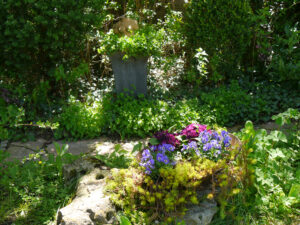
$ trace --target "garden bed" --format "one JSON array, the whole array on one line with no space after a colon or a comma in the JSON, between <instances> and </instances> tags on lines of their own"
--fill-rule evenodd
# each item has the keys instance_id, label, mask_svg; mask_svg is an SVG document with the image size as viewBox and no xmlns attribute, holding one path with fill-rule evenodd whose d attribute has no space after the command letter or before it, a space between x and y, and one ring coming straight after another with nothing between
<instances>
[{"instance_id":1,"label":"garden bed","mask_svg":"<svg viewBox=\"0 0 300 225\"><path fill-rule=\"evenodd\" d=\"M177 133L170 133L166 131L156 133L147 146L137 146L141 149L135 160L128 169L114 170L111 177L109 179L107 189L115 205L135 224L145 223L149 224L157 222L177 223L181 221L190 222L187 224L199 224L199 217L194 215L203 213L208 204L215 206L210 208L210 219L203 217L204 224L208 224L216 211L216 204L215 200L228 188L228 184L235 185L231 183L232 176L238 177L238 170L232 171L233 166L233 162L241 147L241 143L238 138L224 130L216 131L208 129L206 125L192 124ZM195 207L198 208L193 214Z\"/></svg>"}]
</instances>

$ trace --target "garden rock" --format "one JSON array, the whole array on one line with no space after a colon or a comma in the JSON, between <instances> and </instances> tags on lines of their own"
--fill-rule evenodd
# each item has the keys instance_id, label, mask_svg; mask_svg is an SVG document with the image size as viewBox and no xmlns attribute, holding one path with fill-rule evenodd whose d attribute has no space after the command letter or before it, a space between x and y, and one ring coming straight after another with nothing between
<instances>
[{"instance_id":1,"label":"garden rock","mask_svg":"<svg viewBox=\"0 0 300 225\"><path fill-rule=\"evenodd\" d=\"M30 150L34 152L38 152L39 150L43 148L46 142L47 141L43 139L39 139L35 141L24 142L26 143L20 142L12 142L10 145L10 147L16 147L25 148Z\"/></svg>"},{"instance_id":2,"label":"garden rock","mask_svg":"<svg viewBox=\"0 0 300 225\"><path fill-rule=\"evenodd\" d=\"M17 160L21 160L25 158L25 157L27 158L30 154L34 154L35 153L31 150L30 149L18 146L11 146L6 150L10 155L7 159L7 161L12 161L16 159Z\"/></svg>"},{"instance_id":3,"label":"garden rock","mask_svg":"<svg viewBox=\"0 0 300 225\"><path fill-rule=\"evenodd\" d=\"M125 150L129 152L133 149L134 145L138 143L140 141L131 141L115 142L108 139L109 138L102 137L102 138L72 142L64 142L60 141L56 142L61 146L64 144L68 144L68 152L74 155L78 155L82 153L91 153L91 155L95 155L99 154L101 155L108 154L112 153L115 149L116 144L120 144L120 147ZM48 145L46 149L47 152L56 155L56 152L54 143L53 143L49 145ZM145 143L146 140L139 140L144 143Z\"/></svg>"},{"instance_id":4,"label":"garden rock","mask_svg":"<svg viewBox=\"0 0 300 225\"><path fill-rule=\"evenodd\" d=\"M72 178L77 177L80 175L83 175L93 170L95 166L94 165L94 164L86 160L78 159L80 160L77 160L71 164L68 164L63 167L63 175L66 181L70 181Z\"/></svg>"},{"instance_id":5,"label":"garden rock","mask_svg":"<svg viewBox=\"0 0 300 225\"><path fill-rule=\"evenodd\" d=\"M82 225L105 224L116 224L115 210L112 204L111 204L109 196L106 196L104 191L106 178L109 174L109 170L102 170L95 168L88 174L84 176L80 179L75 199L68 205L58 211L56 221L58 225Z\"/></svg>"},{"instance_id":6,"label":"garden rock","mask_svg":"<svg viewBox=\"0 0 300 225\"><path fill-rule=\"evenodd\" d=\"M184 215L182 219L185 221L185 224L192 225L209 225L214 215L216 214L217 210L217 205L215 201L213 200L206 200L197 205L193 206L188 208L188 210L186 214Z\"/></svg>"}]
</instances>

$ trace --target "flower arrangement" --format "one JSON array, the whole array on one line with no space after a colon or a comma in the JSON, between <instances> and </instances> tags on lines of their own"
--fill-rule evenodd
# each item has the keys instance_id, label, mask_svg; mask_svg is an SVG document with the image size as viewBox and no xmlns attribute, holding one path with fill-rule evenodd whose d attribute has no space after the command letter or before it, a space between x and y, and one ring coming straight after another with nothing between
<instances>
[{"instance_id":1,"label":"flower arrangement","mask_svg":"<svg viewBox=\"0 0 300 225\"><path fill-rule=\"evenodd\" d=\"M173 133L166 131L162 131L154 134L154 138L149 141L151 143L146 147L140 148L139 154L128 169L112 170L112 175L109 179L107 185L107 190L110 194L112 202L121 209L126 216L128 216L133 224L153 224L155 220L170 224L180 222L182 217L187 211L188 204L197 204L206 198L210 199L224 195L229 188L228 184L232 189L241 175L240 168L232 162L233 156L237 154L238 149L234 148L235 144L231 145L232 138L227 131L223 130L219 132L208 129L207 125L195 124L190 124L179 132ZM204 185L211 185L211 192L200 199L198 193ZM218 185L221 189L220 194L216 193L215 188L213 188Z\"/></svg>"},{"instance_id":2,"label":"flower arrangement","mask_svg":"<svg viewBox=\"0 0 300 225\"><path fill-rule=\"evenodd\" d=\"M179 161L183 159L189 160L193 158L207 158L215 162L229 154L229 150L231 138L228 132L224 130L220 132L209 130L206 125L196 124L190 124L179 133L172 134L167 131L158 132L153 136L158 140L159 144L155 145L151 145L147 148L143 150L140 164L139 165L144 168L145 174L155 176L160 168L167 166L174 166Z\"/></svg>"}]
</instances>

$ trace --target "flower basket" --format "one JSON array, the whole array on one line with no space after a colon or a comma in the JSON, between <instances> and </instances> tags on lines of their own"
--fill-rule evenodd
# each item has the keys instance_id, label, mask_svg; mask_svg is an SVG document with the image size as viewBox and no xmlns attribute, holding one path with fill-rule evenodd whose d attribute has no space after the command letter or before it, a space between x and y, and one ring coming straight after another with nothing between
<instances>
[{"instance_id":1,"label":"flower basket","mask_svg":"<svg viewBox=\"0 0 300 225\"><path fill-rule=\"evenodd\" d=\"M112 201L125 210L125 214L129 215L131 218L143 216L146 224L152 224L155 220L167 222L169 225L175 217L177 223L189 209L188 205L199 205L203 198L213 199L216 193L216 185L223 186L231 182L231 178L236 177L235 171L232 162L239 153L242 145L239 139L233 135L225 131L217 132L212 130L208 130L205 125L195 124L191 124L180 132L175 134L164 131L154 134L155 138L150 140L150 144L137 154L135 163L128 169L119 171L113 175L112 184L109 189L113 191ZM135 214L136 211L142 214L139 216Z\"/></svg>"}]
</instances>

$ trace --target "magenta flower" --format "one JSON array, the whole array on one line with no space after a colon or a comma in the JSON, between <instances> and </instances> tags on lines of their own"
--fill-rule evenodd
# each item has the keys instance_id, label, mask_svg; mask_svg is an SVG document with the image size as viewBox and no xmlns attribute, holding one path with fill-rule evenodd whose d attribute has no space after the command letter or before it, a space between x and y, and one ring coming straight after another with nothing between
<instances>
[{"instance_id":1,"label":"magenta flower","mask_svg":"<svg viewBox=\"0 0 300 225\"><path fill-rule=\"evenodd\" d=\"M158 132L154 135L157 140L162 144L169 144L175 146L180 144L180 141L174 136L176 135L169 133L167 130L165 131Z\"/></svg>"},{"instance_id":2,"label":"magenta flower","mask_svg":"<svg viewBox=\"0 0 300 225\"><path fill-rule=\"evenodd\" d=\"M196 124L191 124L186 127L186 128L182 130L181 135L184 135L189 139L198 137L201 132L205 131L207 127L206 125ZM208 133L210 131L209 129Z\"/></svg>"}]
</instances>

